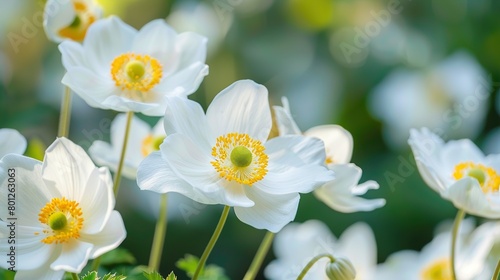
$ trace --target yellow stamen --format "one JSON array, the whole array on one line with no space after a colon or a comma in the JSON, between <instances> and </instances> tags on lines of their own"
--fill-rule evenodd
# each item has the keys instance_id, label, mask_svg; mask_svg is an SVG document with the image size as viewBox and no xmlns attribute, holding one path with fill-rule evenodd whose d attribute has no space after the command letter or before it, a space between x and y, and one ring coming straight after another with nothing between
<instances>
[{"instance_id":1,"label":"yellow stamen","mask_svg":"<svg viewBox=\"0 0 500 280\"><path fill-rule=\"evenodd\" d=\"M267 173L268 157L265 152L265 148L260 141L253 139L247 134L233 133L217 137L215 146L211 148L214 159L211 163L221 177L229 181L235 181L242 184L251 185L263 179Z\"/></svg>"},{"instance_id":2,"label":"yellow stamen","mask_svg":"<svg viewBox=\"0 0 500 280\"><path fill-rule=\"evenodd\" d=\"M92 14L92 10L87 7L85 3L77 1L74 1L73 4L76 15L72 22L67 26L58 31L59 36L81 42L85 37L87 31L91 24L92 24L96 21L97 15Z\"/></svg>"},{"instance_id":3,"label":"yellow stamen","mask_svg":"<svg viewBox=\"0 0 500 280\"><path fill-rule=\"evenodd\" d=\"M468 176L476 179L485 193L494 192L498 192L500 187L500 177L494 169L481 164L476 164L472 162L461 162L455 166L453 174L453 178L456 180L462 179L463 177Z\"/></svg>"},{"instance_id":4,"label":"yellow stamen","mask_svg":"<svg viewBox=\"0 0 500 280\"><path fill-rule=\"evenodd\" d=\"M76 201L70 201L63 197L64 198L54 198L41 209L39 215L39 221L43 224L49 226L43 232L46 236L42 241L43 243L48 244L57 243L55 244L65 243L74 238L80 238L80 230L82 229L84 221L82 211L79 205ZM38 231L35 235L39 235Z\"/></svg>"},{"instance_id":5,"label":"yellow stamen","mask_svg":"<svg viewBox=\"0 0 500 280\"><path fill-rule=\"evenodd\" d=\"M135 90L144 93L148 92L150 90L160 82L163 73L161 64L155 59L147 55L142 55L131 53L125 53L115 58L111 65L111 74L116 86L121 88L123 90Z\"/></svg>"},{"instance_id":6,"label":"yellow stamen","mask_svg":"<svg viewBox=\"0 0 500 280\"><path fill-rule=\"evenodd\" d=\"M141 151L142 155L145 157L149 155L151 153L160 149L160 146L165 138L165 136L158 136L154 137L154 136L150 134L144 138L142 142Z\"/></svg>"},{"instance_id":7,"label":"yellow stamen","mask_svg":"<svg viewBox=\"0 0 500 280\"><path fill-rule=\"evenodd\" d=\"M448 258L444 258L436 261L425 267L421 273L420 278L422 280L452 280L451 269L451 263L449 259Z\"/></svg>"}]
</instances>

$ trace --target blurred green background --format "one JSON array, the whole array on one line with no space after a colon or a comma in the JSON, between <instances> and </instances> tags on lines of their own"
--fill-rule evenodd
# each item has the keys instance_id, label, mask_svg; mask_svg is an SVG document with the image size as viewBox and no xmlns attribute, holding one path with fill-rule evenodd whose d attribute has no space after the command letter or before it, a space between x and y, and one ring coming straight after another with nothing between
<instances>
[{"instance_id":1,"label":"blurred green background","mask_svg":"<svg viewBox=\"0 0 500 280\"><path fill-rule=\"evenodd\" d=\"M491 0L400 0L209 0L205 1L167 0L101 0L106 14L115 14L137 29L153 19L164 18L179 31L196 30L209 38L209 52L207 62L211 71L197 92L190 97L206 107L219 91L238 79L250 79L267 86L273 104L280 105L280 96L288 96L292 112L302 131L316 125L331 123L341 125L352 133L354 140L353 162L364 170L362 181L375 179L380 185L380 190L370 192L366 197L384 197L387 201L387 206L369 213L344 214L333 211L310 195L302 195L296 222L317 219L325 221L336 236L353 223L363 221L371 226L376 236L379 262L383 262L390 253L405 249L419 249L431 240L436 223L455 216L454 208L426 186L420 177L405 141L410 127L429 126L447 139L462 137L471 138L488 152L500 153L498 102L497 94L500 78L500 2ZM47 40L37 17L43 8L43 0L3 0L0 4L0 126L16 128L31 141L31 147L50 144L56 137L62 88L60 81L64 73L57 46ZM164 275L175 269L174 262L187 253L200 256L212 232L223 208L216 206L201 206L175 195L170 197L169 221L161 270ZM208 262L224 266L231 279L241 279L265 233L240 222L232 213ZM124 179L124 190L117 207L124 217L128 235L122 246L134 253L139 263L147 264L155 220L151 199L139 196L135 182ZM109 140L109 129L104 124L114 118L115 112L92 109L75 95L69 137L87 149L94 140ZM158 119L140 116L152 125ZM265 262L274 258L271 252Z\"/></svg>"}]
</instances>

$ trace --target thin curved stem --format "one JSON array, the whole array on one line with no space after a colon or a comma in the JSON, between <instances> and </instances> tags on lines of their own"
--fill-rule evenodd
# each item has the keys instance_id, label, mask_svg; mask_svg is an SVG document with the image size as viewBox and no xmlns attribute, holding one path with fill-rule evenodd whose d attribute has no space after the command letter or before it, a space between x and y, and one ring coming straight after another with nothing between
<instances>
[{"instance_id":1,"label":"thin curved stem","mask_svg":"<svg viewBox=\"0 0 500 280\"><path fill-rule=\"evenodd\" d=\"M456 256L456 243L458 235L459 228L462 221L465 215L464 211L460 209L457 213L457 214L454 221L452 233L451 255L452 279L455 280L457 279L456 274L455 262Z\"/></svg>"},{"instance_id":2,"label":"thin curved stem","mask_svg":"<svg viewBox=\"0 0 500 280\"><path fill-rule=\"evenodd\" d=\"M225 206L218 223L215 230L200 259L198 265L194 274L192 280L196 280L199 276L204 267L205 263L220 235L224 226L226 220L229 213L230 208L229 206Z\"/></svg>"},{"instance_id":3,"label":"thin curved stem","mask_svg":"<svg viewBox=\"0 0 500 280\"><path fill-rule=\"evenodd\" d=\"M160 197L160 205L159 216L156 224L154 236L150 255L149 264L148 266L150 270L155 271L159 271L160 264L163 248L166 231L167 225L167 204L168 198L167 194L162 194Z\"/></svg>"},{"instance_id":4,"label":"thin curved stem","mask_svg":"<svg viewBox=\"0 0 500 280\"><path fill-rule=\"evenodd\" d=\"M71 273L72 279L75 280L79 280L79 278L77 274L75 273Z\"/></svg>"},{"instance_id":5,"label":"thin curved stem","mask_svg":"<svg viewBox=\"0 0 500 280\"><path fill-rule=\"evenodd\" d=\"M499 260L495 269L494 273L492 277L492 280L497 280L500 275L500 260Z\"/></svg>"},{"instance_id":6,"label":"thin curved stem","mask_svg":"<svg viewBox=\"0 0 500 280\"><path fill-rule=\"evenodd\" d=\"M71 92L70 88L66 86L65 91L62 98L60 115L58 131L58 136L61 137L68 137L71 115Z\"/></svg>"},{"instance_id":7,"label":"thin curved stem","mask_svg":"<svg viewBox=\"0 0 500 280\"><path fill-rule=\"evenodd\" d=\"M127 114L126 126L122 148L119 162L116 173L115 174L113 190L114 190L115 198L117 197L119 189L121 178L121 174L123 169L128 141L132 118L133 118L134 112L130 111Z\"/></svg>"},{"instance_id":8,"label":"thin curved stem","mask_svg":"<svg viewBox=\"0 0 500 280\"><path fill-rule=\"evenodd\" d=\"M92 271L98 271L99 266L100 264L101 256L100 256L96 258L95 258L92 263L91 270Z\"/></svg>"},{"instance_id":9,"label":"thin curved stem","mask_svg":"<svg viewBox=\"0 0 500 280\"><path fill-rule=\"evenodd\" d=\"M246 273L243 279L244 280L254 280L264 260L265 256L266 256L273 241L275 234L271 232L268 231L265 236L251 264L249 269Z\"/></svg>"},{"instance_id":10,"label":"thin curved stem","mask_svg":"<svg viewBox=\"0 0 500 280\"><path fill-rule=\"evenodd\" d=\"M331 263L335 262L335 258L332 255L328 254L322 254L315 257L310 261L308 263L301 272L297 278L297 280L302 280L313 265L320 259L325 257L329 258Z\"/></svg>"}]
</instances>

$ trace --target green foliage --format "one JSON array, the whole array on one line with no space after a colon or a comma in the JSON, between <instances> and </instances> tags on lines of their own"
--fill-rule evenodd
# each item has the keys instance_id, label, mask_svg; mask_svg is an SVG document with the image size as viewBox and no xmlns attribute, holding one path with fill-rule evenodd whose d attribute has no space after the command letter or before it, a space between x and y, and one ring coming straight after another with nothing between
<instances>
[{"instance_id":1,"label":"green foliage","mask_svg":"<svg viewBox=\"0 0 500 280\"><path fill-rule=\"evenodd\" d=\"M214 264L210 264L205 266L201 273L199 280L230 280L225 274L224 269ZM192 277L198 265L199 259L198 257L192 255L186 254L184 258L177 261L176 266L180 269L186 272L189 277Z\"/></svg>"},{"instance_id":2,"label":"green foliage","mask_svg":"<svg viewBox=\"0 0 500 280\"><path fill-rule=\"evenodd\" d=\"M116 273L109 273L103 276L102 278L98 277L98 275L96 271L90 271L92 272L88 272L87 274L80 278L80 280L122 280L127 279L127 277L122 275L116 275Z\"/></svg>"},{"instance_id":3,"label":"green foliage","mask_svg":"<svg viewBox=\"0 0 500 280\"><path fill-rule=\"evenodd\" d=\"M143 274L146 279L151 280L165 280L159 273L155 271L151 272L147 272L145 270Z\"/></svg>"},{"instance_id":4,"label":"green foliage","mask_svg":"<svg viewBox=\"0 0 500 280\"><path fill-rule=\"evenodd\" d=\"M0 268L0 280L14 280L15 272L11 271L6 269Z\"/></svg>"},{"instance_id":5,"label":"green foliage","mask_svg":"<svg viewBox=\"0 0 500 280\"><path fill-rule=\"evenodd\" d=\"M166 280L177 280L177 278L173 271L167 276Z\"/></svg>"},{"instance_id":6,"label":"green foliage","mask_svg":"<svg viewBox=\"0 0 500 280\"><path fill-rule=\"evenodd\" d=\"M110 266L120 264L135 264L136 260L134 256L127 250L123 248L117 248L113 250L103 255L102 255L100 264L104 266Z\"/></svg>"},{"instance_id":7,"label":"green foliage","mask_svg":"<svg viewBox=\"0 0 500 280\"><path fill-rule=\"evenodd\" d=\"M26 156L39 160L43 160L45 151L47 147L46 146L40 139L36 138L33 138L29 140L27 148L25 154Z\"/></svg>"}]
</instances>

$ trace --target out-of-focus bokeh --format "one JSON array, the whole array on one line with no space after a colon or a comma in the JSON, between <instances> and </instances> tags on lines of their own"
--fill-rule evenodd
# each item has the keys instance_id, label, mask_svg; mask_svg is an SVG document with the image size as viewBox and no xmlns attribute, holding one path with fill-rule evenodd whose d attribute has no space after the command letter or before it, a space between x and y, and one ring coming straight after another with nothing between
<instances>
[{"instance_id":1,"label":"out-of-focus bokeh","mask_svg":"<svg viewBox=\"0 0 500 280\"><path fill-rule=\"evenodd\" d=\"M426 126L446 139L470 138L488 153L500 153L500 98L497 94L500 78L500 2L492 0L258 0L99 0L107 15L115 14L137 29L153 19L164 18L180 32L195 31L209 38L207 63L211 70L197 92L190 97L206 107L218 92L236 80L250 79L267 86L272 104L279 104L281 96L287 96L295 119L302 131L319 124L339 124L351 132L354 139L353 161L364 170L362 181L371 179L379 182L381 190L371 192L367 197L384 197L388 202L384 208L368 213L343 214L333 211L310 195L303 195L295 221L321 219L337 235L356 221L365 221L373 228L377 241L379 262L383 262L390 253L405 249L419 249L432 239L434 226L443 220L453 218L455 209L426 186L420 177L406 142L411 128ZM0 127L16 128L29 139L31 151L36 151L55 140L63 88L60 81L64 73L57 45L48 41L42 27L44 0L1 0L0 5ZM200 256L223 209L218 206L203 206L176 195L171 195L168 227L162 269L163 275L175 269L175 261L187 253ZM137 256L139 263L147 264L158 203L158 195L139 191L134 181L124 180L117 207L125 219L128 235L123 245ZM241 279L265 233L240 223L232 213L209 261L223 266L232 279ZM87 149L94 140L109 140L110 124L116 113L92 108L75 95L73 100L70 139ZM140 115L142 119L153 125L158 119ZM270 252L266 264L274 257Z\"/></svg>"}]
</instances>

